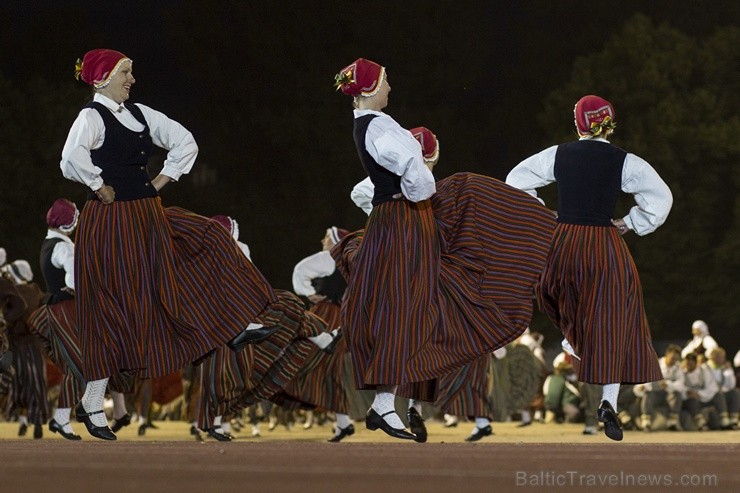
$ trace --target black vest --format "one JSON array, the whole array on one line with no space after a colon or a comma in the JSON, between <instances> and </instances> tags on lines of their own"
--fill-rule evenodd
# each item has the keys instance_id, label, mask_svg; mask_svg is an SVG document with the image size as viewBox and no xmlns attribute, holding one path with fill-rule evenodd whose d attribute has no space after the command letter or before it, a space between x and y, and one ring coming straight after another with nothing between
<instances>
[{"instance_id":1,"label":"black vest","mask_svg":"<svg viewBox=\"0 0 740 493\"><path fill-rule=\"evenodd\" d=\"M116 201L123 201L158 196L157 191L152 184L146 168L148 159L152 152L153 145L148 126L140 109L135 104L125 106L144 127L141 132L132 131L119 122L105 106L97 102L92 102L85 107L96 109L101 116L105 125L105 137L102 147L91 151L92 163L103 171L101 175L105 184L114 187ZM98 199L94 194L89 194L88 199Z\"/></svg>"},{"instance_id":2,"label":"black vest","mask_svg":"<svg viewBox=\"0 0 740 493\"><path fill-rule=\"evenodd\" d=\"M322 277L315 278L310 282L318 294L325 296L331 301L336 304L341 304L341 301L347 286L348 285L338 269L335 269L331 275Z\"/></svg>"},{"instance_id":3,"label":"black vest","mask_svg":"<svg viewBox=\"0 0 740 493\"><path fill-rule=\"evenodd\" d=\"M370 123L377 115L369 114L354 119L354 138L360 159L364 167L374 186L374 195L372 201L373 206L389 201L394 200L393 196L401 193L401 177L384 168L377 163L367 151L365 145L365 140L368 127Z\"/></svg>"},{"instance_id":4,"label":"black vest","mask_svg":"<svg viewBox=\"0 0 740 493\"><path fill-rule=\"evenodd\" d=\"M558 223L598 226L610 226L615 213L617 199L621 190L622 170L626 155L625 151L605 142L581 140L564 144L558 146L555 158L554 173L558 189Z\"/></svg>"},{"instance_id":5,"label":"black vest","mask_svg":"<svg viewBox=\"0 0 740 493\"><path fill-rule=\"evenodd\" d=\"M61 238L46 238L42 244L39 258L41 271L46 287L47 296L44 298L48 304L53 304L61 301L74 299L71 294L61 289L66 286L65 279L65 270L54 266L51 261L53 251L56 244L63 241Z\"/></svg>"}]
</instances>

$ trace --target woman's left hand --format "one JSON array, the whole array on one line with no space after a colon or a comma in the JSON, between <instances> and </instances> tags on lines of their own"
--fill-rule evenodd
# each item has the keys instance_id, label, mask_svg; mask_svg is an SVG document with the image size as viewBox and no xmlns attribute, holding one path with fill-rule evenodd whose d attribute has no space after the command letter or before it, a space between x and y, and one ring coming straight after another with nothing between
<instances>
[{"instance_id":1,"label":"woman's left hand","mask_svg":"<svg viewBox=\"0 0 740 493\"><path fill-rule=\"evenodd\" d=\"M158 193L164 186L172 181L170 177L165 175L159 174L158 176L154 178L151 182L155 189L156 189Z\"/></svg>"},{"instance_id":2,"label":"woman's left hand","mask_svg":"<svg viewBox=\"0 0 740 493\"><path fill-rule=\"evenodd\" d=\"M622 219L612 219L611 222L617 229L620 235L622 235L626 234L629 230L624 220Z\"/></svg>"}]
</instances>

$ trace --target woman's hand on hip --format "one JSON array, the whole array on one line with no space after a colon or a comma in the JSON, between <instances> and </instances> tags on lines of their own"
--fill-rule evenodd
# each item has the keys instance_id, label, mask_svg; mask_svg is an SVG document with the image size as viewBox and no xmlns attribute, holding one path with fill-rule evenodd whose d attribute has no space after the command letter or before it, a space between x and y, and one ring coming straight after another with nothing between
<instances>
[{"instance_id":1,"label":"woman's hand on hip","mask_svg":"<svg viewBox=\"0 0 740 493\"><path fill-rule=\"evenodd\" d=\"M104 184L101 188L95 191L95 193L99 200L105 204L110 204L114 201L115 197L115 190L110 186Z\"/></svg>"},{"instance_id":2,"label":"woman's hand on hip","mask_svg":"<svg viewBox=\"0 0 740 493\"><path fill-rule=\"evenodd\" d=\"M164 186L172 181L172 178L166 175L160 174L154 178L151 182L155 189L159 192Z\"/></svg>"},{"instance_id":3,"label":"woman's hand on hip","mask_svg":"<svg viewBox=\"0 0 740 493\"><path fill-rule=\"evenodd\" d=\"M620 235L622 235L626 234L629 230L624 220L622 219L612 219L611 222L617 229Z\"/></svg>"}]
</instances>

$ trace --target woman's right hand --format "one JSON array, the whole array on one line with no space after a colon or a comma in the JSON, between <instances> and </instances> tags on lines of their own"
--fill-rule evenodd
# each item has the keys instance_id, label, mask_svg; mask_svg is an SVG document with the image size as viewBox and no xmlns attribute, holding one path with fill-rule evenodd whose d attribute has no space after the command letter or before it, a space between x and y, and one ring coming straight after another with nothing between
<instances>
[{"instance_id":1,"label":"woman's right hand","mask_svg":"<svg viewBox=\"0 0 740 493\"><path fill-rule=\"evenodd\" d=\"M115 197L115 192L113 187L104 184L101 188L95 191L95 193L99 200L105 204L110 204L114 201Z\"/></svg>"}]
</instances>

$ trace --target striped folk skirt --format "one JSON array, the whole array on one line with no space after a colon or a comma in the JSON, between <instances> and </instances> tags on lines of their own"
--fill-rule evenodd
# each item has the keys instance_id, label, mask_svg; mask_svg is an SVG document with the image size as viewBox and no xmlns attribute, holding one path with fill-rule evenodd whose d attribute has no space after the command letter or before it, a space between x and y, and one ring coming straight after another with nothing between
<instances>
[{"instance_id":1,"label":"striped folk skirt","mask_svg":"<svg viewBox=\"0 0 740 493\"><path fill-rule=\"evenodd\" d=\"M637 270L626 244L615 228L564 224L558 224L553 235L553 245L537 293L541 309L562 332L581 360L573 359L579 381L597 384L622 383L641 383L659 380L663 378L652 342L648 323L643 304L642 290Z\"/></svg>"},{"instance_id":2,"label":"striped folk skirt","mask_svg":"<svg viewBox=\"0 0 740 493\"><path fill-rule=\"evenodd\" d=\"M23 414L25 412L29 422L33 424L44 424L49 418L50 411L47 396L46 375L45 371L46 361L38 341L29 333L19 333L9 335L10 350L13 354L13 365L15 372L11 378L5 412L6 416L11 416L17 413ZM25 323L19 320L20 324Z\"/></svg>"},{"instance_id":3,"label":"striped folk skirt","mask_svg":"<svg viewBox=\"0 0 740 493\"><path fill-rule=\"evenodd\" d=\"M29 330L36 335L49 359L62 371L62 378L58 402L58 407L63 408L73 407L81 399L85 385L85 380L82 374L82 364L77 332L76 304L74 300L67 300L51 305L43 305L36 309L31 315L28 322Z\"/></svg>"},{"instance_id":4,"label":"striped folk skirt","mask_svg":"<svg viewBox=\"0 0 740 493\"><path fill-rule=\"evenodd\" d=\"M285 408L317 408L349 415L349 397L344 389L344 368L347 351L346 341L343 336L337 343L333 352L328 354L317 347L313 350L311 356L294 380L286 386L283 393L277 398L271 400ZM311 312L325 320L329 331L341 326L341 307L335 303L328 301L323 301L311 307Z\"/></svg>"},{"instance_id":5,"label":"striped folk skirt","mask_svg":"<svg viewBox=\"0 0 740 493\"><path fill-rule=\"evenodd\" d=\"M487 354L463 366L439 379L439 392L433 406L448 414L456 416L493 418L493 403L492 388L493 382L491 366L492 354Z\"/></svg>"},{"instance_id":6,"label":"striped folk skirt","mask_svg":"<svg viewBox=\"0 0 740 493\"><path fill-rule=\"evenodd\" d=\"M326 330L326 324L322 319L304 309L302 302L297 296L287 291L276 289L277 302L272 304L257 321L267 326L277 325L281 328L264 341L247 347L238 353L224 347L220 348L202 364L202 388L199 427L204 428L212 426L214 417L232 415L253 404L270 399L283 390L305 366L315 346L307 337L313 337Z\"/></svg>"},{"instance_id":7,"label":"striped folk skirt","mask_svg":"<svg viewBox=\"0 0 740 493\"><path fill-rule=\"evenodd\" d=\"M163 208L158 197L111 203L107 206L98 201L88 201L81 214L76 240L75 265L80 341L84 364L83 373L89 381L108 377L122 369L137 371L141 378L163 376L178 370L228 341L257 319L260 314L276 297L263 276L242 253L229 233L216 222L180 208Z\"/></svg>"},{"instance_id":8,"label":"striped folk skirt","mask_svg":"<svg viewBox=\"0 0 740 493\"><path fill-rule=\"evenodd\" d=\"M331 251L338 267L348 280L344 317L347 341L352 354L358 388L428 381L446 374L512 341L524 331L531 319L533 289L545 264L554 222L553 214L529 195L490 177L468 173L459 173L439 182L431 201L415 204L403 200L379 204L369 217L364 234L348 235Z\"/></svg>"},{"instance_id":9,"label":"striped folk skirt","mask_svg":"<svg viewBox=\"0 0 740 493\"><path fill-rule=\"evenodd\" d=\"M30 315L28 323L29 330L38 338L45 353L54 364L62 371L62 378L57 406L61 408L72 407L80 400L85 389L86 381L83 375L82 357L77 329L76 301L72 300L67 300L50 305L42 305ZM134 379L131 373L115 373L108 382L109 389L123 393L131 392L134 387Z\"/></svg>"}]
</instances>

